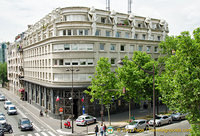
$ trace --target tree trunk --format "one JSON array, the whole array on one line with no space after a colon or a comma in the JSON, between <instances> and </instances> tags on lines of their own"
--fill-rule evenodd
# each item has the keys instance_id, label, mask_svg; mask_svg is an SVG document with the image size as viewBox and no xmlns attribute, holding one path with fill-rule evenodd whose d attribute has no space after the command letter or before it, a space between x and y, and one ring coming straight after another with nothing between
<instances>
[{"instance_id":1,"label":"tree trunk","mask_svg":"<svg viewBox=\"0 0 200 136\"><path fill-rule=\"evenodd\" d=\"M109 109L111 108L107 107L108 115L109 126L111 126L110 113Z\"/></svg>"},{"instance_id":2,"label":"tree trunk","mask_svg":"<svg viewBox=\"0 0 200 136\"><path fill-rule=\"evenodd\" d=\"M131 101L129 101L129 122L131 119Z\"/></svg>"},{"instance_id":3,"label":"tree trunk","mask_svg":"<svg viewBox=\"0 0 200 136\"><path fill-rule=\"evenodd\" d=\"M151 102L152 101L148 100L148 115L151 116Z\"/></svg>"}]
</instances>

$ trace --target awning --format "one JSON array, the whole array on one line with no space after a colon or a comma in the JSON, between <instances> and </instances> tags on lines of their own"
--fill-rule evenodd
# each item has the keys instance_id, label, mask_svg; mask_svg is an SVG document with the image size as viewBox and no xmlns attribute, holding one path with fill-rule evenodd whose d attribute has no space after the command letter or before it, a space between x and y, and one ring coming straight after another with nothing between
<instances>
[{"instance_id":1,"label":"awning","mask_svg":"<svg viewBox=\"0 0 200 136\"><path fill-rule=\"evenodd\" d=\"M19 89L19 92L24 92L25 91L24 88L23 89Z\"/></svg>"}]
</instances>

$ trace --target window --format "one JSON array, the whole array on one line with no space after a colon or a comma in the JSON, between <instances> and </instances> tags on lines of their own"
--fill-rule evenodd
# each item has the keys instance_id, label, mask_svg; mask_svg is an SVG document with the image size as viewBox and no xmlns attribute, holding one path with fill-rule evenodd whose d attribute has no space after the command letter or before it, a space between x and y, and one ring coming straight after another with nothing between
<instances>
[{"instance_id":1,"label":"window","mask_svg":"<svg viewBox=\"0 0 200 136\"><path fill-rule=\"evenodd\" d=\"M79 31L78 35L83 35L83 30L79 30L78 33Z\"/></svg>"},{"instance_id":2,"label":"window","mask_svg":"<svg viewBox=\"0 0 200 136\"><path fill-rule=\"evenodd\" d=\"M138 39L138 34L135 34L134 39Z\"/></svg>"},{"instance_id":3,"label":"window","mask_svg":"<svg viewBox=\"0 0 200 136\"><path fill-rule=\"evenodd\" d=\"M158 41L160 41L161 37L159 36L157 36Z\"/></svg>"},{"instance_id":4,"label":"window","mask_svg":"<svg viewBox=\"0 0 200 136\"><path fill-rule=\"evenodd\" d=\"M117 60L115 58L111 58L111 63L112 65L115 64L115 60Z\"/></svg>"},{"instance_id":5,"label":"window","mask_svg":"<svg viewBox=\"0 0 200 136\"><path fill-rule=\"evenodd\" d=\"M57 65L57 60L54 60L54 65Z\"/></svg>"},{"instance_id":6,"label":"window","mask_svg":"<svg viewBox=\"0 0 200 136\"><path fill-rule=\"evenodd\" d=\"M93 59L88 59L88 65L93 65Z\"/></svg>"},{"instance_id":7,"label":"window","mask_svg":"<svg viewBox=\"0 0 200 136\"><path fill-rule=\"evenodd\" d=\"M75 28L73 31L73 35L77 35L77 30Z\"/></svg>"},{"instance_id":8,"label":"window","mask_svg":"<svg viewBox=\"0 0 200 136\"><path fill-rule=\"evenodd\" d=\"M93 44L88 44L87 46L87 50L90 51L94 50L93 49Z\"/></svg>"},{"instance_id":9,"label":"window","mask_svg":"<svg viewBox=\"0 0 200 136\"><path fill-rule=\"evenodd\" d=\"M138 24L138 27L141 28L143 26L140 24Z\"/></svg>"},{"instance_id":10,"label":"window","mask_svg":"<svg viewBox=\"0 0 200 136\"><path fill-rule=\"evenodd\" d=\"M129 34L130 35L127 31L125 34L125 38L129 38Z\"/></svg>"},{"instance_id":11,"label":"window","mask_svg":"<svg viewBox=\"0 0 200 136\"><path fill-rule=\"evenodd\" d=\"M142 36L143 41L144 39L145 41L146 36L144 33Z\"/></svg>"},{"instance_id":12,"label":"window","mask_svg":"<svg viewBox=\"0 0 200 136\"><path fill-rule=\"evenodd\" d=\"M101 17L101 23L106 23L106 18L105 17Z\"/></svg>"},{"instance_id":13,"label":"window","mask_svg":"<svg viewBox=\"0 0 200 136\"><path fill-rule=\"evenodd\" d=\"M86 44L80 44L79 46L79 50L84 51L86 50L87 46Z\"/></svg>"},{"instance_id":14,"label":"window","mask_svg":"<svg viewBox=\"0 0 200 136\"><path fill-rule=\"evenodd\" d=\"M103 51L104 51L104 46L105 44L104 43L100 43L100 50Z\"/></svg>"},{"instance_id":15,"label":"window","mask_svg":"<svg viewBox=\"0 0 200 136\"><path fill-rule=\"evenodd\" d=\"M96 30L96 31L95 35L98 36L100 36L100 30Z\"/></svg>"},{"instance_id":16,"label":"window","mask_svg":"<svg viewBox=\"0 0 200 136\"><path fill-rule=\"evenodd\" d=\"M113 44L110 45L110 50L113 51L115 51L115 45Z\"/></svg>"},{"instance_id":17,"label":"window","mask_svg":"<svg viewBox=\"0 0 200 136\"><path fill-rule=\"evenodd\" d=\"M147 52L150 52L151 48L151 46L147 46Z\"/></svg>"},{"instance_id":18,"label":"window","mask_svg":"<svg viewBox=\"0 0 200 136\"><path fill-rule=\"evenodd\" d=\"M80 65L86 65L86 59L80 59Z\"/></svg>"},{"instance_id":19,"label":"window","mask_svg":"<svg viewBox=\"0 0 200 136\"><path fill-rule=\"evenodd\" d=\"M138 50L141 51L143 50L143 46L139 46Z\"/></svg>"},{"instance_id":20,"label":"window","mask_svg":"<svg viewBox=\"0 0 200 136\"><path fill-rule=\"evenodd\" d=\"M70 50L70 44L64 44L64 50Z\"/></svg>"},{"instance_id":21,"label":"window","mask_svg":"<svg viewBox=\"0 0 200 136\"><path fill-rule=\"evenodd\" d=\"M69 62L65 62L65 65L71 65L71 63Z\"/></svg>"},{"instance_id":22,"label":"window","mask_svg":"<svg viewBox=\"0 0 200 136\"><path fill-rule=\"evenodd\" d=\"M59 61L59 65L63 65L63 59L60 59Z\"/></svg>"},{"instance_id":23,"label":"window","mask_svg":"<svg viewBox=\"0 0 200 136\"><path fill-rule=\"evenodd\" d=\"M67 30L68 34L68 35L72 35L71 32L71 30Z\"/></svg>"},{"instance_id":24,"label":"window","mask_svg":"<svg viewBox=\"0 0 200 136\"><path fill-rule=\"evenodd\" d=\"M78 65L78 62L74 61L73 60L72 65Z\"/></svg>"},{"instance_id":25,"label":"window","mask_svg":"<svg viewBox=\"0 0 200 136\"><path fill-rule=\"evenodd\" d=\"M120 47L120 51L125 51L125 45L121 45Z\"/></svg>"},{"instance_id":26,"label":"window","mask_svg":"<svg viewBox=\"0 0 200 136\"><path fill-rule=\"evenodd\" d=\"M111 36L111 32L110 31L106 31L106 37L110 37Z\"/></svg>"},{"instance_id":27,"label":"window","mask_svg":"<svg viewBox=\"0 0 200 136\"><path fill-rule=\"evenodd\" d=\"M66 35L66 30L63 30L63 35Z\"/></svg>"},{"instance_id":28,"label":"window","mask_svg":"<svg viewBox=\"0 0 200 136\"><path fill-rule=\"evenodd\" d=\"M88 35L88 29L85 29L85 35Z\"/></svg>"},{"instance_id":29,"label":"window","mask_svg":"<svg viewBox=\"0 0 200 136\"><path fill-rule=\"evenodd\" d=\"M154 40L154 35L151 35L151 36L150 40Z\"/></svg>"},{"instance_id":30,"label":"window","mask_svg":"<svg viewBox=\"0 0 200 136\"><path fill-rule=\"evenodd\" d=\"M120 32L116 32L116 37L119 37L117 38L121 37L121 33Z\"/></svg>"},{"instance_id":31,"label":"window","mask_svg":"<svg viewBox=\"0 0 200 136\"><path fill-rule=\"evenodd\" d=\"M73 50L78 50L78 45L76 44L71 44L72 51Z\"/></svg>"},{"instance_id":32,"label":"window","mask_svg":"<svg viewBox=\"0 0 200 136\"><path fill-rule=\"evenodd\" d=\"M155 47L154 50L155 53L159 52L158 51L158 47Z\"/></svg>"}]
</instances>

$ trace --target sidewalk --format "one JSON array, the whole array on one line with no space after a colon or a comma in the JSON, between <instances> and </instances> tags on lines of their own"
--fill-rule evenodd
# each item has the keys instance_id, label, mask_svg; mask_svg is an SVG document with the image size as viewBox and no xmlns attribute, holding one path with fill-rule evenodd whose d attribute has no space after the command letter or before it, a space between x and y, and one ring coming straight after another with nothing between
<instances>
[{"instance_id":1,"label":"sidewalk","mask_svg":"<svg viewBox=\"0 0 200 136\"><path fill-rule=\"evenodd\" d=\"M71 131L73 130L65 128L64 127L64 122L62 122L62 129L60 129L60 124L61 124L60 120L49 117L48 116L40 117L39 116L40 109L39 109L34 106L30 104L25 101L20 100L19 97L17 97L10 91L4 88L0 88L1 92L8 98L21 105L22 108L27 111L27 112L41 123L46 125L49 129L55 133L63 135L77 135L80 136L90 134L94 134L94 127L91 125L88 126L88 130L87 131L87 127L77 127L74 121L74 133L72 134ZM124 112L116 114L112 114L111 117L111 125L115 128L119 127L123 127L127 124L129 123L125 122L128 120L128 111L126 112ZM137 120L137 118L144 118L146 114L147 116L148 110L146 109L144 110L136 109L133 111L132 111L134 114L134 116ZM109 126L109 122L108 121L107 116L104 116L105 123L108 127ZM159 110L160 112L165 111L165 107L160 107ZM97 119L99 124L97 125L100 125L101 121L101 117L98 117ZM152 112L152 109L151 110Z\"/></svg>"}]
</instances>

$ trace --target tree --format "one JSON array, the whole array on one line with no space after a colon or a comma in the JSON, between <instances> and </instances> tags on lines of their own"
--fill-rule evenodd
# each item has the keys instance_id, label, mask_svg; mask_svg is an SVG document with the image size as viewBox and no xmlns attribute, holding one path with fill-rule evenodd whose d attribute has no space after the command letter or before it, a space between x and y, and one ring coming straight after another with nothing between
<instances>
[{"instance_id":1,"label":"tree","mask_svg":"<svg viewBox=\"0 0 200 136\"><path fill-rule=\"evenodd\" d=\"M1 77L0 81L2 82L2 86L4 87L6 81L7 82L8 81L7 76L7 63L0 63L0 79Z\"/></svg>"},{"instance_id":2,"label":"tree","mask_svg":"<svg viewBox=\"0 0 200 136\"><path fill-rule=\"evenodd\" d=\"M191 135L197 136L200 132L200 75L200 53L199 55L200 49L200 28L193 31L193 39L188 32L182 32L181 35L174 37L168 37L165 41L161 42L160 47L163 49L164 53L170 54L170 51L175 50L175 55L169 55L165 62L165 73L161 77L159 81L159 88L162 94L162 99L165 104L171 109L180 112L184 113L188 113L187 117L192 127Z\"/></svg>"},{"instance_id":3,"label":"tree","mask_svg":"<svg viewBox=\"0 0 200 136\"><path fill-rule=\"evenodd\" d=\"M148 75L150 74L144 72L141 68L146 69L144 70L152 71L154 62L151 57L151 56L143 52L134 52L132 60L129 60L127 56L123 59L123 66L118 68L117 73L119 81L118 86L121 91L124 87L126 89L126 93L124 94L124 98L128 103L129 101L129 119L130 121L131 113L131 107L130 105L132 100L134 100L134 102L140 102L141 100L145 100L151 98L153 90L153 80L152 75Z\"/></svg>"},{"instance_id":4,"label":"tree","mask_svg":"<svg viewBox=\"0 0 200 136\"><path fill-rule=\"evenodd\" d=\"M112 104L113 101L112 100L113 97L118 98L119 94L118 91L115 91L116 80L115 73L111 71L111 65L109 62L108 58L103 57L97 62L96 71L93 77L91 77L92 81L91 80L91 84L88 88L89 90L84 91L92 97L90 101L93 102L94 102L95 98L97 100L99 100L99 104L108 105ZM109 115L109 109L108 111L108 117ZM110 123L110 118L109 121Z\"/></svg>"}]
</instances>

